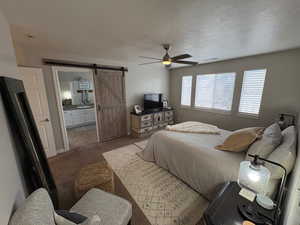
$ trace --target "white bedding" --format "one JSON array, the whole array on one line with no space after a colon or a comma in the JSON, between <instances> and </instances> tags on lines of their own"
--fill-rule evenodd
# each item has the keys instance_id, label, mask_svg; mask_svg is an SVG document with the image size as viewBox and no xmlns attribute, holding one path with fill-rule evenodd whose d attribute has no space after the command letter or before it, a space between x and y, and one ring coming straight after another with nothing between
<instances>
[{"instance_id":1,"label":"white bedding","mask_svg":"<svg viewBox=\"0 0 300 225\"><path fill-rule=\"evenodd\" d=\"M190 133L207 134L220 134L220 129L217 127L213 125L199 122L191 121L187 121L189 122L185 122L174 125L168 125L166 128L166 130L178 132Z\"/></svg>"},{"instance_id":2,"label":"white bedding","mask_svg":"<svg viewBox=\"0 0 300 225\"><path fill-rule=\"evenodd\" d=\"M168 131L161 131L152 135L144 151L137 154L146 161L154 162L161 167L165 169L186 183L199 193L203 195L208 199L211 200L218 189L227 181L236 180L238 175L239 167L240 162L245 159L245 153L237 153L221 151L215 149L214 146L221 144L224 140L224 139L232 132L220 129L220 135L210 134L203 134L183 133Z\"/></svg>"}]
</instances>

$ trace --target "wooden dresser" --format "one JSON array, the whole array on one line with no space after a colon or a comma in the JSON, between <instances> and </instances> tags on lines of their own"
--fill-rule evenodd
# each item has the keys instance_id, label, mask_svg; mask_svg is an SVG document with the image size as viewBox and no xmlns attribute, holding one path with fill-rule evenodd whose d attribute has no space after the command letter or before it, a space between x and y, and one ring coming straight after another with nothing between
<instances>
[{"instance_id":1,"label":"wooden dresser","mask_svg":"<svg viewBox=\"0 0 300 225\"><path fill-rule=\"evenodd\" d=\"M174 124L174 110L170 109L171 110L164 109L162 109L164 110L147 113L137 114L131 113L131 132L134 137L141 137L149 135L151 135L153 132L166 127L168 125Z\"/></svg>"}]
</instances>

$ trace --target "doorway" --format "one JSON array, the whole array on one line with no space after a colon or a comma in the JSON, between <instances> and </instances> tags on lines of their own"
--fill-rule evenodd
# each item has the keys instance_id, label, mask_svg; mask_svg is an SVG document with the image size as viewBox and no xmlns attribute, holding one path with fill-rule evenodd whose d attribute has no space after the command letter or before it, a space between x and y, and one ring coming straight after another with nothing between
<instances>
[{"instance_id":1,"label":"doorway","mask_svg":"<svg viewBox=\"0 0 300 225\"><path fill-rule=\"evenodd\" d=\"M65 151L75 149L94 143L99 142L99 135L97 123L95 92L93 73L90 69L70 67L53 67L54 80L56 91L58 105L64 142L64 147Z\"/></svg>"}]
</instances>

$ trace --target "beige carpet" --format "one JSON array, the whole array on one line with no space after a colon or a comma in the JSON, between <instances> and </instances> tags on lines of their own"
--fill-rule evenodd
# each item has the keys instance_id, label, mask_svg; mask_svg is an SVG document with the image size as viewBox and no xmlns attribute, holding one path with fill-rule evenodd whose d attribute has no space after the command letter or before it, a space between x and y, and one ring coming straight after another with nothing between
<instances>
[{"instance_id":1,"label":"beige carpet","mask_svg":"<svg viewBox=\"0 0 300 225\"><path fill-rule=\"evenodd\" d=\"M73 128L69 128L67 129L67 133L69 141L70 149L74 149L80 147L88 145L86 144L96 143L97 141L97 134L96 125L89 125L80 127Z\"/></svg>"},{"instance_id":2,"label":"beige carpet","mask_svg":"<svg viewBox=\"0 0 300 225\"><path fill-rule=\"evenodd\" d=\"M195 225L200 219L208 204L208 202L197 193L185 184L165 170L152 163L146 162L139 158L136 153L146 146L147 141L143 141L114 150L103 154L105 158L121 181L131 196L136 202L149 221L153 225Z\"/></svg>"},{"instance_id":3,"label":"beige carpet","mask_svg":"<svg viewBox=\"0 0 300 225\"><path fill-rule=\"evenodd\" d=\"M142 141L134 143L134 145L135 145L141 149L144 149L146 146L148 142L148 140L143 140L145 141Z\"/></svg>"}]
</instances>

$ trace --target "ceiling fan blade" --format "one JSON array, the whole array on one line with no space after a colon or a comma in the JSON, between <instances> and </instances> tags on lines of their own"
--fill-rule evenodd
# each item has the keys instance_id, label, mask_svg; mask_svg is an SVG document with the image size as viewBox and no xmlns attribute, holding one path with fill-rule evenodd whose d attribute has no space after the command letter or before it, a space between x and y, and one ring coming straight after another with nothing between
<instances>
[{"instance_id":1,"label":"ceiling fan blade","mask_svg":"<svg viewBox=\"0 0 300 225\"><path fill-rule=\"evenodd\" d=\"M173 62L179 60L188 58L193 57L191 55L187 54L181 54L183 55L178 55L171 58L171 59Z\"/></svg>"},{"instance_id":2,"label":"ceiling fan blade","mask_svg":"<svg viewBox=\"0 0 300 225\"><path fill-rule=\"evenodd\" d=\"M161 60L159 61L151 62L139 64L140 65L146 65L150 64L161 63L163 61Z\"/></svg>"},{"instance_id":3,"label":"ceiling fan blade","mask_svg":"<svg viewBox=\"0 0 300 225\"><path fill-rule=\"evenodd\" d=\"M199 62L190 61L186 61L181 60L173 62L174 63L184 64L193 65L197 65L198 63Z\"/></svg>"},{"instance_id":4,"label":"ceiling fan blade","mask_svg":"<svg viewBox=\"0 0 300 225\"><path fill-rule=\"evenodd\" d=\"M157 58L144 56L138 56L141 58L152 59L161 60L161 58Z\"/></svg>"}]
</instances>

